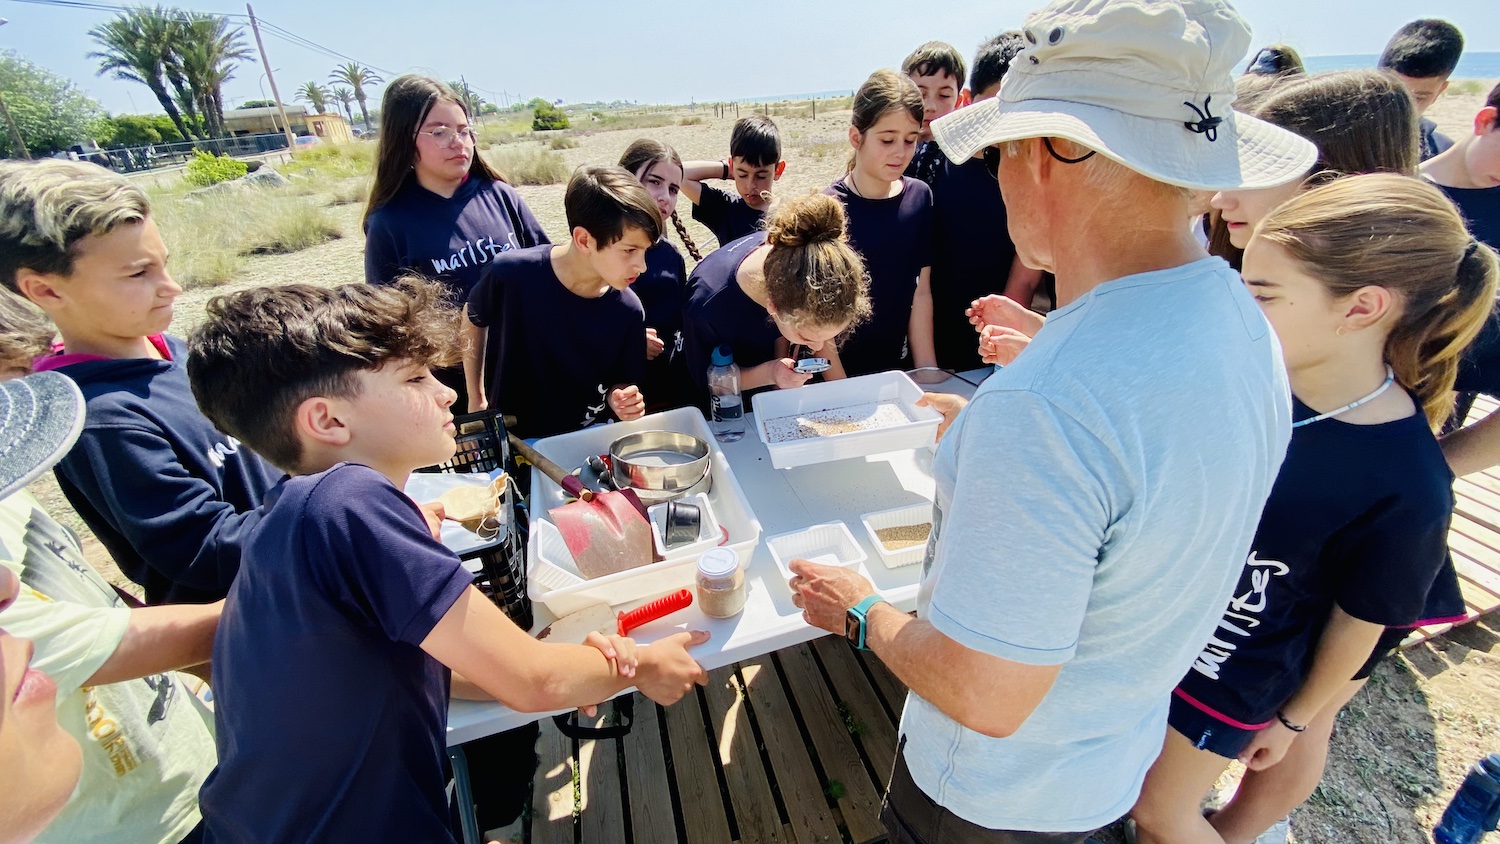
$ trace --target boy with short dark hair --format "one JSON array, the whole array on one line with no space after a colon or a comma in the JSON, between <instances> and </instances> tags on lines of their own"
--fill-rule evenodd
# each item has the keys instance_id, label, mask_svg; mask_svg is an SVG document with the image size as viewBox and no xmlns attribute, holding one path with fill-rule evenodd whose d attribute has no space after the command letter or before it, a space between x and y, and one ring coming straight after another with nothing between
<instances>
[{"instance_id":1,"label":"boy with short dark hair","mask_svg":"<svg viewBox=\"0 0 1500 844\"><path fill-rule=\"evenodd\" d=\"M586 427L611 415L625 422L644 416L645 401L637 385L645 378L646 346L644 307L628 286L646 269L645 253L662 235L662 218L656 203L632 174L617 166L580 167L569 182L564 199L570 239L561 245L546 244L500 253L467 298L468 342L463 358L471 412L493 407L517 418L513 431L526 438L544 437Z\"/></svg>"},{"instance_id":2,"label":"boy with short dark hair","mask_svg":"<svg viewBox=\"0 0 1500 844\"><path fill-rule=\"evenodd\" d=\"M920 46L903 61L901 69L916 85L922 96L924 113L921 125L918 150L904 172L905 176L920 179L932 187L935 180L941 177L946 157L932 140L930 125L932 121L949 113L968 102L963 95L966 72L964 59L952 45L938 41L930 41Z\"/></svg>"},{"instance_id":3,"label":"boy with short dark hair","mask_svg":"<svg viewBox=\"0 0 1500 844\"><path fill-rule=\"evenodd\" d=\"M436 284L408 280L390 287L350 284L331 289L297 284L252 290L211 301L208 322L192 336L189 375L205 414L292 474L271 495L266 513L245 547L242 570L229 594L213 649L219 764L200 792L208 841L452 841L444 784L444 741L450 681L459 697L494 697L517 711L538 712L596 703L633 684L658 703L672 703L707 676L684 649L708 635L685 632L637 649L629 639L591 639L588 646L537 642L477 590L459 558L433 538L417 505L401 491L413 469L449 460L455 452L452 390L433 379L431 366L451 363L457 343L457 313Z\"/></svg>"},{"instance_id":4,"label":"boy with short dark hair","mask_svg":"<svg viewBox=\"0 0 1500 844\"><path fill-rule=\"evenodd\" d=\"M1390 40L1380 56L1378 67L1396 75L1412 95L1419 115L1423 114L1446 89L1461 57L1464 41L1461 31L1451 23L1437 19L1420 19L1404 25ZM1436 123L1424 117L1420 117L1421 159L1426 160L1451 147L1454 141L1436 131Z\"/></svg>"},{"instance_id":5,"label":"boy with short dark hair","mask_svg":"<svg viewBox=\"0 0 1500 844\"><path fill-rule=\"evenodd\" d=\"M173 302L181 290L166 271L167 253L144 192L123 177L89 163L52 160L0 163L0 281L44 310L60 331L62 347L36 363L37 371L55 370L75 380L87 400L86 424L78 442L54 470L63 493L130 579L144 587L147 603L208 603L224 597L238 569L241 546L258 517L257 508L280 474L213 426L194 404L183 365L187 350L179 339L164 334L173 319Z\"/></svg>"},{"instance_id":6,"label":"boy with short dark hair","mask_svg":"<svg viewBox=\"0 0 1500 844\"><path fill-rule=\"evenodd\" d=\"M1006 231L1006 208L996 180L985 165L982 155L956 164L940 153L940 167L931 183L934 197L934 257L931 280L934 309L934 342L938 366L963 371L984 366L965 311L975 299L999 291L1028 306L1043 274L1022 264ZM964 89L969 108L994 108L991 100L999 93L1002 78L1025 43L1019 31L1008 31L990 39L977 49L969 86Z\"/></svg>"},{"instance_id":7,"label":"boy with short dark hair","mask_svg":"<svg viewBox=\"0 0 1500 844\"><path fill-rule=\"evenodd\" d=\"M773 183L780 179L785 170L778 129L767 115L753 114L736 120L731 134L729 158L723 161L690 161L685 163L681 192L693 205L692 218L711 230L721 246L759 230L772 198ZM707 179L734 180L735 193L702 184Z\"/></svg>"}]
</instances>

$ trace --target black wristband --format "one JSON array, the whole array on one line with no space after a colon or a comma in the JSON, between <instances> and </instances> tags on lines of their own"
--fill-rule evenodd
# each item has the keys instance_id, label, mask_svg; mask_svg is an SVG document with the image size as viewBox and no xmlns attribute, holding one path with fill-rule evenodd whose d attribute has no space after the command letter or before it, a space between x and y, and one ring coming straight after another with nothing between
<instances>
[{"instance_id":1,"label":"black wristband","mask_svg":"<svg viewBox=\"0 0 1500 844\"><path fill-rule=\"evenodd\" d=\"M723 173L721 177L722 180L728 180L730 177L730 168L729 164L727 160L722 162L723 168Z\"/></svg>"},{"instance_id":2,"label":"black wristband","mask_svg":"<svg viewBox=\"0 0 1500 844\"><path fill-rule=\"evenodd\" d=\"M1302 733L1307 729L1306 725L1300 725L1293 724L1279 709L1275 715L1282 725L1295 733Z\"/></svg>"}]
</instances>

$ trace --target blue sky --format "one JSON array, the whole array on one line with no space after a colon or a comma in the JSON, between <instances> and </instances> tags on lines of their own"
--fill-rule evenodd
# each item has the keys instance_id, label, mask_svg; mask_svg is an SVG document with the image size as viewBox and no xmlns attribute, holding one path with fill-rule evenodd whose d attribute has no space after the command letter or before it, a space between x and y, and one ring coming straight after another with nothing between
<instances>
[{"instance_id":1,"label":"blue sky","mask_svg":"<svg viewBox=\"0 0 1500 844\"><path fill-rule=\"evenodd\" d=\"M901 0L762 0L753 4L676 0L630 3L583 0L484 3L432 0L416 3L385 0L259 0L256 16L333 50L394 73L421 72L452 80L460 75L498 102L502 93L568 100L703 101L854 88L872 69L897 65L909 50L928 38L950 41L968 55L985 36L1017 25L1036 4L1030 0L946 0L936 3ZM1500 51L1500 18L1495 0L1240 0L1236 5L1252 26L1256 45L1285 39L1309 55L1376 54L1396 27L1417 16L1443 17L1464 29L1470 51ZM97 77L87 29L110 18L110 13L0 0L0 16L11 21L0 29L0 46L75 81L114 113L155 110L155 100L143 86ZM324 82L337 60L267 33L264 39L284 100L309 79ZM262 77L259 61L241 64L225 92L230 104L261 97ZM183 0L174 5L199 11L244 14L244 7L229 0Z\"/></svg>"}]
</instances>

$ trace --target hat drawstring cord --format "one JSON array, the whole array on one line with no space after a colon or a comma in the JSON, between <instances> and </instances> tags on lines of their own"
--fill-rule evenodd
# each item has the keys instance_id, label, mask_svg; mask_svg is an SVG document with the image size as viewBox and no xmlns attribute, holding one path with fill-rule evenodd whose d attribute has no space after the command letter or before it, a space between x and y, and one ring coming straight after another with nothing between
<instances>
[{"instance_id":1,"label":"hat drawstring cord","mask_svg":"<svg viewBox=\"0 0 1500 844\"><path fill-rule=\"evenodd\" d=\"M1192 109L1199 118L1198 121L1185 122L1184 126L1192 132L1205 135L1208 141L1213 142L1217 140L1217 128L1223 121L1222 117L1212 115L1210 110L1211 96L1206 96L1204 106L1201 110L1191 102L1185 101L1183 104Z\"/></svg>"}]
</instances>

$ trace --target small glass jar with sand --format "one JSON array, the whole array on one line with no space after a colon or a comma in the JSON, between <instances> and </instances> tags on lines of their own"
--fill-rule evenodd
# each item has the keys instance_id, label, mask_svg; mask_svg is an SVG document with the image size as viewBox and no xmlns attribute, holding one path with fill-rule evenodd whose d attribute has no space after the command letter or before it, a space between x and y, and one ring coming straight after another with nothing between
<instances>
[{"instance_id":1,"label":"small glass jar with sand","mask_svg":"<svg viewBox=\"0 0 1500 844\"><path fill-rule=\"evenodd\" d=\"M696 589L700 609L707 616L713 618L729 618L741 612L746 601L747 593L743 572L740 566L737 553L731 548L721 547L708 550L699 556L697 564Z\"/></svg>"}]
</instances>

